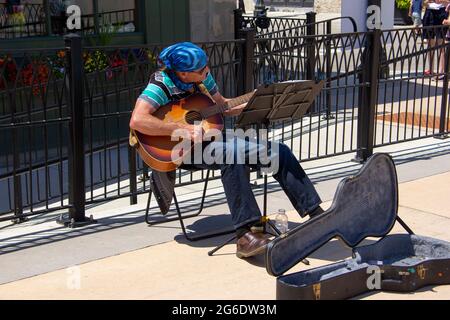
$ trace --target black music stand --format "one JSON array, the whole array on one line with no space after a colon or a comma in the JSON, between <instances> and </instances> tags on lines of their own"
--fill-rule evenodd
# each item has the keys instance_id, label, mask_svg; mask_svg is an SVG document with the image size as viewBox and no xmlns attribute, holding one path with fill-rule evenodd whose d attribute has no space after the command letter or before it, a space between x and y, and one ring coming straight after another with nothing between
<instances>
[{"instance_id":1,"label":"black music stand","mask_svg":"<svg viewBox=\"0 0 450 320\"><path fill-rule=\"evenodd\" d=\"M322 89L324 85L324 81L317 83L311 80L295 80L267 85L263 85L259 87L237 120L235 128L247 128L251 126L257 126L258 129L262 128L267 129L271 123L288 120L291 121L300 120L303 116L310 108L315 99ZM263 213L261 218L264 228L264 232L268 232L266 226L268 224L275 232L274 236L280 235L280 233L272 222L267 217L267 173L264 176L264 190ZM208 252L210 256L230 242L236 239L235 235L223 244Z\"/></svg>"}]
</instances>

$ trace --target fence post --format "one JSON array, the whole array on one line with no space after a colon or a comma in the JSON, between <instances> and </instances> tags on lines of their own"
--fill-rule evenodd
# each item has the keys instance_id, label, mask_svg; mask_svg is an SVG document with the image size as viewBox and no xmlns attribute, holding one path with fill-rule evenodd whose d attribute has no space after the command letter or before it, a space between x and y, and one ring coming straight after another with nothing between
<instances>
[{"instance_id":1,"label":"fence post","mask_svg":"<svg viewBox=\"0 0 450 320\"><path fill-rule=\"evenodd\" d=\"M99 9L98 0L93 0L94 21L94 29L95 35L99 35L100 33L100 28L99 13ZM105 22L106 21L102 21L102 26ZM111 23L113 22L109 21L105 23Z\"/></svg>"},{"instance_id":2,"label":"fence post","mask_svg":"<svg viewBox=\"0 0 450 320\"><path fill-rule=\"evenodd\" d=\"M246 40L242 48L242 65L241 72L238 76L239 91L238 94L243 94L249 92L253 89L254 85L253 80L253 62L254 58L255 36L255 30L251 28L245 28L247 29L242 29L239 35L241 39L242 38Z\"/></svg>"},{"instance_id":3,"label":"fence post","mask_svg":"<svg viewBox=\"0 0 450 320\"><path fill-rule=\"evenodd\" d=\"M305 64L306 72L306 80L315 80L315 58L316 54L314 37L316 34L316 12L306 12L306 32L307 36L306 43L306 66ZM310 107L310 112L316 112L316 104L317 103L313 102Z\"/></svg>"},{"instance_id":4,"label":"fence post","mask_svg":"<svg viewBox=\"0 0 450 320\"><path fill-rule=\"evenodd\" d=\"M13 162L13 178L14 200L14 216L13 223L20 223L26 220L22 217L23 213L22 192L22 181L20 175L17 174L17 170L19 169L20 165L20 152L17 147L20 145L17 141L17 136L18 130L13 126L16 122L15 116L17 112L16 103L16 97L17 93L14 91L8 94L10 95L11 107L11 123L13 124L12 133L12 142ZM9 185L9 179L8 182Z\"/></svg>"},{"instance_id":5,"label":"fence post","mask_svg":"<svg viewBox=\"0 0 450 320\"><path fill-rule=\"evenodd\" d=\"M306 55L307 55L306 62L306 80L315 80L315 51L314 40L312 37L316 35L316 14L317 13L313 12L306 13L306 18L307 36L312 36L307 38L306 42L307 46L307 50Z\"/></svg>"},{"instance_id":6,"label":"fence post","mask_svg":"<svg viewBox=\"0 0 450 320\"><path fill-rule=\"evenodd\" d=\"M128 144L128 152L130 171L130 194L131 192L130 201L130 205L134 205L137 204L137 178L136 157L136 149L132 147Z\"/></svg>"},{"instance_id":7,"label":"fence post","mask_svg":"<svg viewBox=\"0 0 450 320\"><path fill-rule=\"evenodd\" d=\"M243 10L239 8L234 10L234 35L235 39L239 39L240 37L240 31L242 30L243 26L243 20L244 22L243 15Z\"/></svg>"},{"instance_id":8,"label":"fence post","mask_svg":"<svg viewBox=\"0 0 450 320\"><path fill-rule=\"evenodd\" d=\"M15 223L19 223L27 220L22 217L23 213L22 192L21 176L17 174L17 172L20 166L20 160L19 156L20 156L18 149L19 144L17 142L17 129L13 127L13 135L12 139L13 145L13 172L14 194L14 213L15 219L12 221Z\"/></svg>"},{"instance_id":9,"label":"fence post","mask_svg":"<svg viewBox=\"0 0 450 320\"><path fill-rule=\"evenodd\" d=\"M83 71L82 48L82 38L76 34L70 34L64 37L65 45L68 50L68 64L66 80L67 91L70 95L68 100L70 109L71 120L69 128L70 141L69 152L69 202L70 206L68 215L61 215L57 220L57 222L66 226L75 227L82 226L94 222L92 218L88 219L85 216L85 164L84 141L84 126Z\"/></svg>"},{"instance_id":10,"label":"fence post","mask_svg":"<svg viewBox=\"0 0 450 320\"><path fill-rule=\"evenodd\" d=\"M325 43L326 45L326 76L327 80L326 85L327 90L326 91L326 115L322 118L326 120L334 119L334 117L331 113L331 105L332 101L331 96L331 90L330 92L331 84L329 80L330 78L331 80L332 70L332 66L331 47L332 39L331 41L332 27L332 21L327 21L326 25L327 31L327 35L328 35Z\"/></svg>"},{"instance_id":11,"label":"fence post","mask_svg":"<svg viewBox=\"0 0 450 320\"><path fill-rule=\"evenodd\" d=\"M20 152L18 149L20 144L18 143L17 138L18 132L17 128L13 127L12 134L13 163L13 178L14 200L14 214L15 218L12 223L19 223L27 220L22 217L23 213L23 206L22 191L21 176L17 174L17 172L20 166ZM17 121L15 120L16 108L16 92L10 92L11 104L11 111L12 117L11 121L13 124Z\"/></svg>"},{"instance_id":12,"label":"fence post","mask_svg":"<svg viewBox=\"0 0 450 320\"><path fill-rule=\"evenodd\" d=\"M443 82L443 90L441 104L440 120L439 131L439 135L435 137L439 139L444 139L448 138L448 131L447 124L448 122L447 117L447 113L449 94L449 83L450 63L449 58L450 60L450 46L448 43L445 48L445 70Z\"/></svg>"},{"instance_id":13,"label":"fence post","mask_svg":"<svg viewBox=\"0 0 450 320\"><path fill-rule=\"evenodd\" d=\"M49 0L44 0L43 4L44 6L45 19L46 31L47 36L51 36L53 33L51 20L51 16L50 5Z\"/></svg>"},{"instance_id":14,"label":"fence post","mask_svg":"<svg viewBox=\"0 0 450 320\"><path fill-rule=\"evenodd\" d=\"M360 85L358 113L358 120L357 155L354 161L362 163L366 161L373 153L375 121L375 114L378 97L378 89L380 69L381 29L375 29L367 33L367 37L361 64Z\"/></svg>"}]
</instances>

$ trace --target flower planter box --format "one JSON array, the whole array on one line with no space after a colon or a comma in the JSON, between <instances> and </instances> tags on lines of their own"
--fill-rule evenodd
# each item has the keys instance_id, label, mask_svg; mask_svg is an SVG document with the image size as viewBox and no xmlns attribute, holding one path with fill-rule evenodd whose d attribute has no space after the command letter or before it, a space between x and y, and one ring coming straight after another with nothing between
<instances>
[{"instance_id":1,"label":"flower planter box","mask_svg":"<svg viewBox=\"0 0 450 320\"><path fill-rule=\"evenodd\" d=\"M412 19L409 16L409 9L400 9L396 7L395 6L394 15L394 25L412 25L413 23Z\"/></svg>"}]
</instances>

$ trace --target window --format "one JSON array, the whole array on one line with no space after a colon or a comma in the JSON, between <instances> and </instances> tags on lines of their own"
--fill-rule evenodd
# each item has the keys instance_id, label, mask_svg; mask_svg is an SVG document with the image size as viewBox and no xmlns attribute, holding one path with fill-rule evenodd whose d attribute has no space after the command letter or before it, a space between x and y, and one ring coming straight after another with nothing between
<instances>
[{"instance_id":1,"label":"window","mask_svg":"<svg viewBox=\"0 0 450 320\"><path fill-rule=\"evenodd\" d=\"M82 29L85 34L111 33L132 32L136 31L135 14L135 1L133 0L118 1L104 0L74 0L72 4L78 4L81 8L85 7L85 10L82 9Z\"/></svg>"},{"instance_id":2,"label":"window","mask_svg":"<svg viewBox=\"0 0 450 320\"><path fill-rule=\"evenodd\" d=\"M109 33L136 32L135 9L136 7L135 0L123 0L119 1L103 0L0 0L0 39L22 38L26 37L45 36L55 36L62 35L67 33L66 26L67 17L66 10L69 5L77 5L80 7L82 16L81 18L82 32L89 35Z\"/></svg>"},{"instance_id":3,"label":"window","mask_svg":"<svg viewBox=\"0 0 450 320\"><path fill-rule=\"evenodd\" d=\"M46 29L44 19L43 1L3 0L5 1L0 1L0 39L9 39L22 37L41 36L46 34Z\"/></svg>"}]
</instances>

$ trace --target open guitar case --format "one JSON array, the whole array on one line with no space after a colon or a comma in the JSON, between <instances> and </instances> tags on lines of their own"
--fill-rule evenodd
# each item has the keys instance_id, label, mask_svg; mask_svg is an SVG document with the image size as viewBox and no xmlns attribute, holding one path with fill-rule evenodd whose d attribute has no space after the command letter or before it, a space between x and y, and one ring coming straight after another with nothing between
<instances>
[{"instance_id":1,"label":"open guitar case","mask_svg":"<svg viewBox=\"0 0 450 320\"><path fill-rule=\"evenodd\" d=\"M331 206L326 212L304 223L272 241L266 252L266 269L269 274L277 277L276 295L277 299L308 299L312 300L347 299L374 290L381 290L399 292L411 292L428 285L437 285L450 284L450 243L432 238L409 234L398 234L388 235L397 220L398 204L398 184L395 166L390 155L379 153L371 157L356 176L347 178L340 182ZM352 258L326 266L290 274L284 274L334 237L338 237L353 249ZM356 247L359 243L367 237L381 237L379 241L371 245Z\"/></svg>"}]
</instances>

